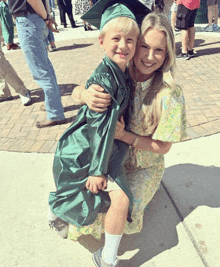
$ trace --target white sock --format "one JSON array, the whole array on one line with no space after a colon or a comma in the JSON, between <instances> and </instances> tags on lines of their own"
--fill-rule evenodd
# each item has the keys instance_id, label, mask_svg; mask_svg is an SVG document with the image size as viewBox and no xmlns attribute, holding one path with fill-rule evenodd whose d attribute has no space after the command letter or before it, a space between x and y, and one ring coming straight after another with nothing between
<instances>
[{"instance_id":1,"label":"white sock","mask_svg":"<svg viewBox=\"0 0 220 267\"><path fill-rule=\"evenodd\" d=\"M116 235L108 234L105 230L105 243L104 247L102 251L102 257L105 262L109 264L114 264L116 260L118 250L120 242L121 241L122 235Z\"/></svg>"}]
</instances>

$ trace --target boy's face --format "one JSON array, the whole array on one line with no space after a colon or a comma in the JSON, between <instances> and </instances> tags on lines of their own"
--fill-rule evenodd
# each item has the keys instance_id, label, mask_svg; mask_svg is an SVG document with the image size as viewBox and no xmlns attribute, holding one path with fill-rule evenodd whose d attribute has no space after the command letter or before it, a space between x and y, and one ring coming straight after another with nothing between
<instances>
[{"instance_id":1,"label":"boy's face","mask_svg":"<svg viewBox=\"0 0 220 267\"><path fill-rule=\"evenodd\" d=\"M105 51L108 57L120 67L123 72L124 72L127 64L129 60L133 58L135 52L138 35L136 30L134 29L130 30L129 32L125 33L117 29L110 29L105 33L104 37L99 36L99 41L100 45Z\"/></svg>"}]
</instances>

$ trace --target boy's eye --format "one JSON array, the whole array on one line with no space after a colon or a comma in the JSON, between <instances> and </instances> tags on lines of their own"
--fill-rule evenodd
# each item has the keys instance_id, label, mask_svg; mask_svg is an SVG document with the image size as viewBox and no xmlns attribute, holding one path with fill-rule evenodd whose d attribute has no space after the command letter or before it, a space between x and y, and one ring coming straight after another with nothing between
<instances>
[{"instance_id":1,"label":"boy's eye","mask_svg":"<svg viewBox=\"0 0 220 267\"><path fill-rule=\"evenodd\" d=\"M135 41L132 39L127 39L127 42L131 43Z\"/></svg>"}]
</instances>

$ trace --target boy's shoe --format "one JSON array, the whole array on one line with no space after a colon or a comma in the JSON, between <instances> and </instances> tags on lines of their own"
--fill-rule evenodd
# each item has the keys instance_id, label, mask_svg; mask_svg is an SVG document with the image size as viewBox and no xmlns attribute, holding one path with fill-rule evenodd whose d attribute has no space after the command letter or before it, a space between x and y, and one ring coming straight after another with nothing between
<instances>
[{"instance_id":1,"label":"boy's shoe","mask_svg":"<svg viewBox=\"0 0 220 267\"><path fill-rule=\"evenodd\" d=\"M193 48L192 50L188 50L188 54L189 58L195 57L195 52L194 54Z\"/></svg>"},{"instance_id":2,"label":"boy's shoe","mask_svg":"<svg viewBox=\"0 0 220 267\"><path fill-rule=\"evenodd\" d=\"M19 94L21 101L24 106L26 106L30 104L32 100L31 99L30 92L29 89L25 95L23 95Z\"/></svg>"},{"instance_id":3,"label":"boy's shoe","mask_svg":"<svg viewBox=\"0 0 220 267\"><path fill-rule=\"evenodd\" d=\"M117 258L114 264L109 264L104 261L101 256L103 248L100 248L99 250L93 253L93 260L96 266L97 267L117 267L119 262L119 259Z\"/></svg>"},{"instance_id":4,"label":"boy's shoe","mask_svg":"<svg viewBox=\"0 0 220 267\"><path fill-rule=\"evenodd\" d=\"M48 220L50 228L55 228L55 230L58 234L61 237L65 239L68 237L69 224L56 216L56 214L55 216L49 208L48 215Z\"/></svg>"},{"instance_id":5,"label":"boy's shoe","mask_svg":"<svg viewBox=\"0 0 220 267\"><path fill-rule=\"evenodd\" d=\"M213 24L213 31L218 31L219 29L218 25L217 24Z\"/></svg>"},{"instance_id":6,"label":"boy's shoe","mask_svg":"<svg viewBox=\"0 0 220 267\"><path fill-rule=\"evenodd\" d=\"M213 25L207 25L204 29L205 32L213 32Z\"/></svg>"},{"instance_id":7,"label":"boy's shoe","mask_svg":"<svg viewBox=\"0 0 220 267\"><path fill-rule=\"evenodd\" d=\"M179 58L184 60L188 60L190 57L189 58L188 53L184 53L180 52L181 53L177 55L176 58Z\"/></svg>"}]
</instances>

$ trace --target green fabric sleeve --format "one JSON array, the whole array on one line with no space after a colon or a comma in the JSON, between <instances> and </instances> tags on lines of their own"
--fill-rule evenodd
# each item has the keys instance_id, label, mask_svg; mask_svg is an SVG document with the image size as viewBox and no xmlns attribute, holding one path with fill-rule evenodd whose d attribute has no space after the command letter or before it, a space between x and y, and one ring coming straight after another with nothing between
<instances>
[{"instance_id":1,"label":"green fabric sleeve","mask_svg":"<svg viewBox=\"0 0 220 267\"><path fill-rule=\"evenodd\" d=\"M89 173L90 176L94 176L103 174L107 174L108 170L108 165L112 150L114 139L114 135L120 107L117 102L115 98L115 93L117 89L117 85L115 81L112 76L107 73L95 75L88 80L87 84L87 88L92 84L97 84L101 86L105 89L105 92L109 93L112 97L112 103L105 112L100 113L92 111L88 109L87 114L88 133L90 138L90 147L92 154L92 159L90 164Z\"/></svg>"}]
</instances>

